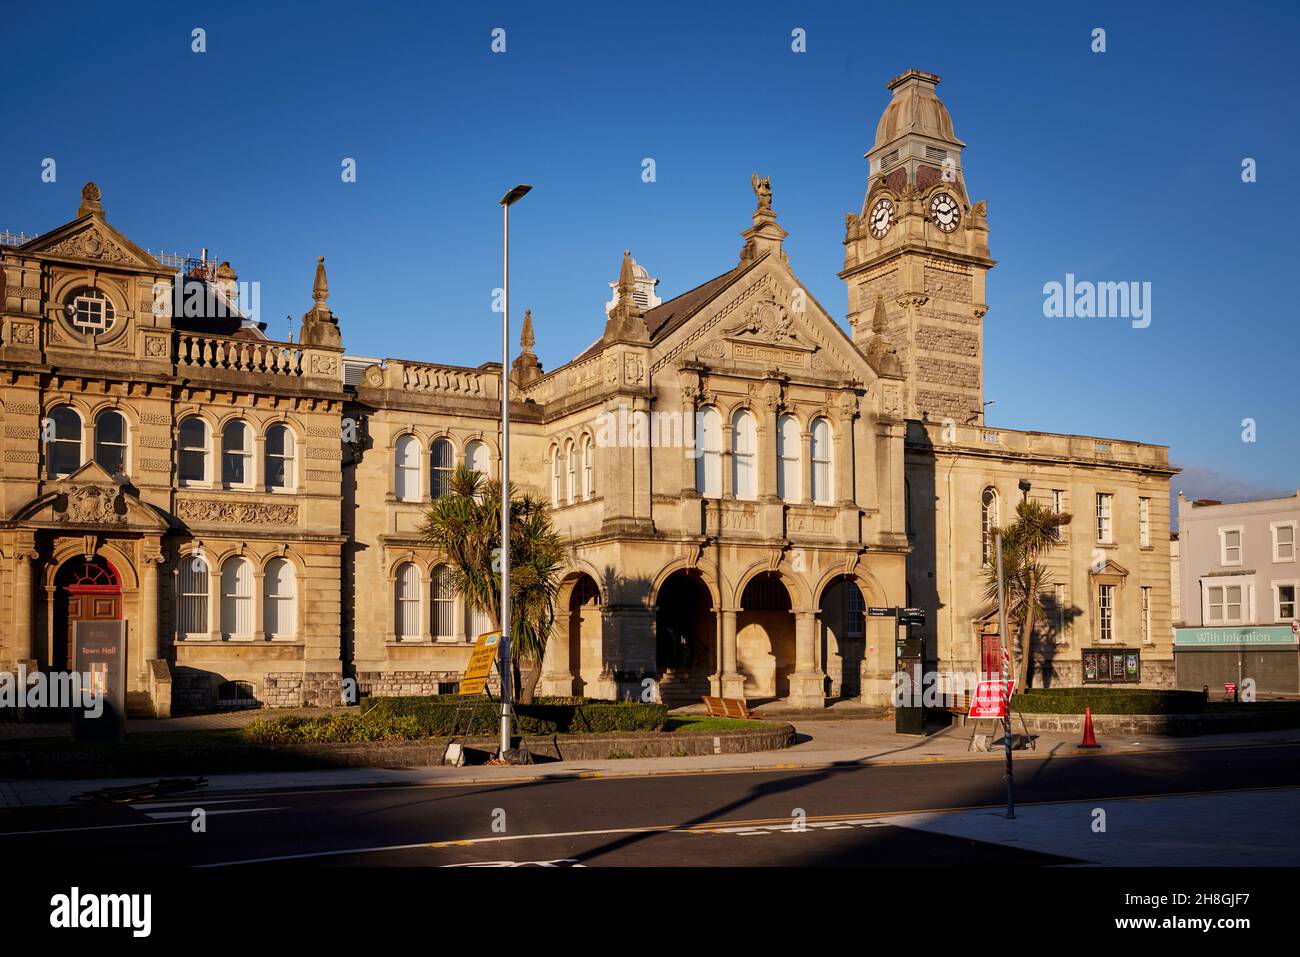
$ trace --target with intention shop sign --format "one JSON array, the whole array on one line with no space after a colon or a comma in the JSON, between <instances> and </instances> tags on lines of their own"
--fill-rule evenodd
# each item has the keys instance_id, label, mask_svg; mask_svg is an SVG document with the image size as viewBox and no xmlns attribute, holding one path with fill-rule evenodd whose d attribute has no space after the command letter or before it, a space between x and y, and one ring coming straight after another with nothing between
<instances>
[{"instance_id":1,"label":"with intention shop sign","mask_svg":"<svg viewBox=\"0 0 1300 957\"><path fill-rule=\"evenodd\" d=\"M1251 645L1297 645L1297 636L1289 625L1276 626L1175 628L1175 646L1180 647L1205 647Z\"/></svg>"}]
</instances>

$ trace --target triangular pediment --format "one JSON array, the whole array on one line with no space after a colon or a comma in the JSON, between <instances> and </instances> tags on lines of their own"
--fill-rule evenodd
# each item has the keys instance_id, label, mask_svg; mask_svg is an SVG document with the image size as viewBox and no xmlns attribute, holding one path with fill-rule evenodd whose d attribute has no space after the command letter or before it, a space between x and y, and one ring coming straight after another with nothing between
<instances>
[{"instance_id":1,"label":"triangular pediment","mask_svg":"<svg viewBox=\"0 0 1300 957\"><path fill-rule=\"evenodd\" d=\"M91 461L64 478L48 484L44 493L15 512L13 520L25 525L47 527L108 527L124 530L166 531L169 527L166 518L154 508L140 501L127 485L120 483L98 463Z\"/></svg>"},{"instance_id":2,"label":"triangular pediment","mask_svg":"<svg viewBox=\"0 0 1300 957\"><path fill-rule=\"evenodd\" d=\"M748 371L774 370L826 380L851 380L870 384L878 377L852 341L794 275L782 257L768 253L748 267L732 271L699 288L709 291L654 337L652 362L655 371L685 360Z\"/></svg>"},{"instance_id":3,"label":"triangular pediment","mask_svg":"<svg viewBox=\"0 0 1300 957\"><path fill-rule=\"evenodd\" d=\"M1112 559L1108 559L1102 569L1093 571L1092 575L1126 577L1129 573L1128 569Z\"/></svg>"},{"instance_id":4,"label":"triangular pediment","mask_svg":"<svg viewBox=\"0 0 1300 957\"><path fill-rule=\"evenodd\" d=\"M18 248L24 254L47 259L116 268L136 269L154 272L164 271L165 267L96 214L88 214L42 235Z\"/></svg>"}]
</instances>

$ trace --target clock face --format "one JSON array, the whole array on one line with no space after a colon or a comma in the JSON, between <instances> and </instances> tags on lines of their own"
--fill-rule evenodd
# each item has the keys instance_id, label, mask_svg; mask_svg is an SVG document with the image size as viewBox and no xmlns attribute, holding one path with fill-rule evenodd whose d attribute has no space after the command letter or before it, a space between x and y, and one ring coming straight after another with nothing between
<instances>
[{"instance_id":1,"label":"clock face","mask_svg":"<svg viewBox=\"0 0 1300 957\"><path fill-rule=\"evenodd\" d=\"M930 205L930 214L932 219L942 232L946 233L954 231L960 223L960 209L954 198L949 194L945 192L935 196Z\"/></svg>"},{"instance_id":2,"label":"clock face","mask_svg":"<svg viewBox=\"0 0 1300 957\"><path fill-rule=\"evenodd\" d=\"M872 207L869 218L869 226L871 235L878 240L884 237L892 226L894 219L894 206L891 200L887 198L881 198Z\"/></svg>"}]
</instances>

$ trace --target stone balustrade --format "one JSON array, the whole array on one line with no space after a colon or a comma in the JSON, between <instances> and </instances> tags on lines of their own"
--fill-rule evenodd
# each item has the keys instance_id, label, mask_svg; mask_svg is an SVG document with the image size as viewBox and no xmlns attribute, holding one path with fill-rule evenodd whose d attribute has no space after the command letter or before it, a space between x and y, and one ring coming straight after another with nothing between
<instances>
[{"instance_id":1,"label":"stone balustrade","mask_svg":"<svg viewBox=\"0 0 1300 957\"><path fill-rule=\"evenodd\" d=\"M177 333L175 362L178 368L196 368L299 377L303 375L303 349L289 344L182 333Z\"/></svg>"}]
</instances>

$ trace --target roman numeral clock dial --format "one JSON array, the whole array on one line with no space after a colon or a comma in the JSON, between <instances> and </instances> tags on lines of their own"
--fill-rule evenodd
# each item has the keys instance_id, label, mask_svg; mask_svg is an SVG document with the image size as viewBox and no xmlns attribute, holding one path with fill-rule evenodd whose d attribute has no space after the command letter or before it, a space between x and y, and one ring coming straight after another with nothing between
<instances>
[{"instance_id":1,"label":"roman numeral clock dial","mask_svg":"<svg viewBox=\"0 0 1300 957\"><path fill-rule=\"evenodd\" d=\"M894 206L891 200L887 198L881 198L873 205L869 217L869 228L871 236L878 240L883 238L893 225L894 217Z\"/></svg>"},{"instance_id":2,"label":"roman numeral clock dial","mask_svg":"<svg viewBox=\"0 0 1300 957\"><path fill-rule=\"evenodd\" d=\"M946 233L950 233L956 229L960 221L960 207L954 198L949 194L945 192L935 195L930 204L930 217L940 230Z\"/></svg>"}]
</instances>

